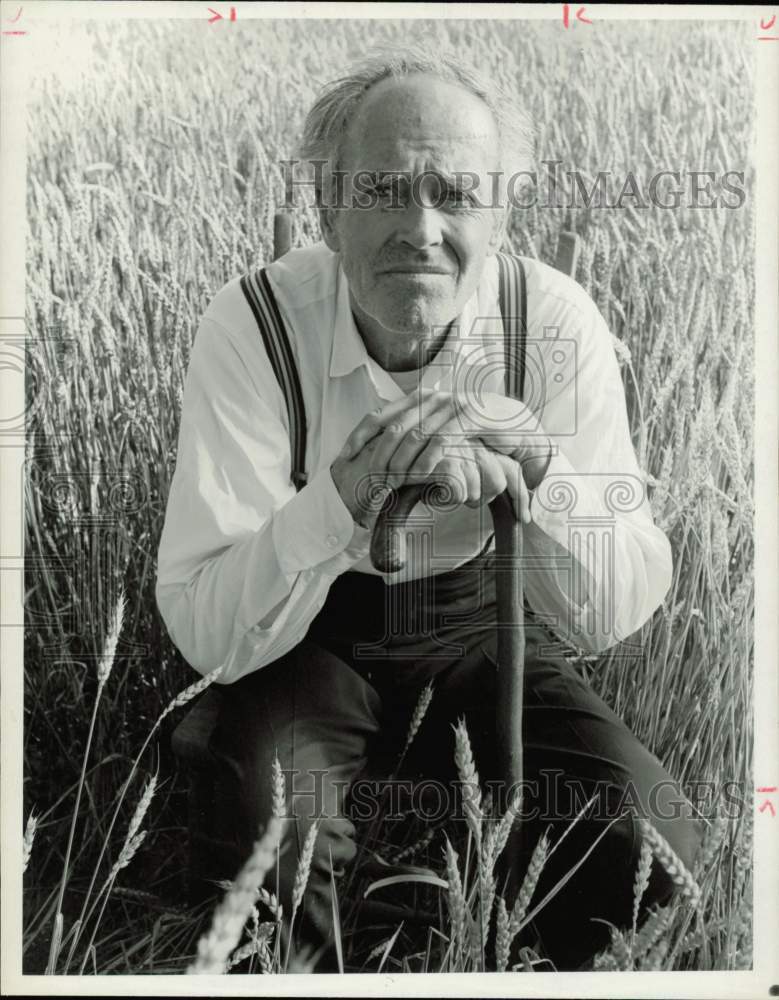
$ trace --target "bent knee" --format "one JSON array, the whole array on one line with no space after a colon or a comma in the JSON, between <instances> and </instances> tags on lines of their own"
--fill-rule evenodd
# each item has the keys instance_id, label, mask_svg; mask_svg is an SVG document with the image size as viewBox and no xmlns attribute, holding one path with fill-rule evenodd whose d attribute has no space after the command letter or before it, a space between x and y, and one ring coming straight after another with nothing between
<instances>
[{"instance_id":1,"label":"bent knee","mask_svg":"<svg viewBox=\"0 0 779 1000\"><path fill-rule=\"evenodd\" d=\"M307 853L307 846L310 851L310 863L312 868L329 875L331 862L335 873L354 860L357 852L354 827L351 821L343 817L309 820L299 820L289 823L285 838L288 845L285 849L290 851L291 859L297 864Z\"/></svg>"}]
</instances>

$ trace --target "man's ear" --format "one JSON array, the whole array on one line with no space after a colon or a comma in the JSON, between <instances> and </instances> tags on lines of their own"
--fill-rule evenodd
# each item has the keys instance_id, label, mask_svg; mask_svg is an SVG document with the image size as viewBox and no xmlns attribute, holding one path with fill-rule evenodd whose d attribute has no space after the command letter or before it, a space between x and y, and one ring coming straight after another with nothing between
<instances>
[{"instance_id":1,"label":"man's ear","mask_svg":"<svg viewBox=\"0 0 779 1000\"><path fill-rule=\"evenodd\" d=\"M510 205L503 208L499 207L495 210L494 223L488 244L488 256L492 255L499 251L504 241L510 213Z\"/></svg>"},{"instance_id":2,"label":"man's ear","mask_svg":"<svg viewBox=\"0 0 779 1000\"><path fill-rule=\"evenodd\" d=\"M336 219L336 210L322 203L321 192L317 192L317 207L321 231L323 239L329 249L336 253L340 251L340 239L335 225Z\"/></svg>"}]
</instances>

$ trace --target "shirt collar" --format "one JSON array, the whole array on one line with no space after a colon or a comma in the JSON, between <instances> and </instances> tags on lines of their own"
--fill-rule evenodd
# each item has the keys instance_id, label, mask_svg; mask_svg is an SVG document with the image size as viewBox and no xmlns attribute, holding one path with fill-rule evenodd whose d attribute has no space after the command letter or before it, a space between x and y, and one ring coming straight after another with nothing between
<instances>
[{"instance_id":1,"label":"shirt collar","mask_svg":"<svg viewBox=\"0 0 779 1000\"><path fill-rule=\"evenodd\" d=\"M330 366L330 377L345 376L362 365L368 364L369 356L355 323L350 304L348 283L339 256L337 272L335 320Z\"/></svg>"},{"instance_id":2,"label":"shirt collar","mask_svg":"<svg viewBox=\"0 0 779 1000\"><path fill-rule=\"evenodd\" d=\"M484 360L484 348L477 319L484 323L483 316L495 317L501 329L495 284L492 280L496 262L493 257L488 257L480 284L465 305L459 317L452 326L438 356L439 364L433 363L423 375L421 384L426 387L438 388L443 380L447 367L445 359L450 358L453 365L459 356L467 347L468 364ZM368 353L356 325L350 303L348 282L339 257L338 266L335 318L330 364L330 377L344 376L364 365L370 372L386 374L373 360Z\"/></svg>"}]
</instances>

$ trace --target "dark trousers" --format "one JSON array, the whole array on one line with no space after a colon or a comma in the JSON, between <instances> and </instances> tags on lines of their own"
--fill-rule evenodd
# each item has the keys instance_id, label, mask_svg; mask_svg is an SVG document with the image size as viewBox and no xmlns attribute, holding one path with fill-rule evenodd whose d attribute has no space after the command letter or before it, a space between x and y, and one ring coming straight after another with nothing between
<instances>
[{"instance_id":1,"label":"dark trousers","mask_svg":"<svg viewBox=\"0 0 779 1000\"><path fill-rule=\"evenodd\" d=\"M337 874L343 872L357 852L348 795L368 773L390 773L405 742L408 724L422 688L433 678L433 699L398 775L437 779L443 788L455 776L453 723L464 717L482 784L498 780L495 740L496 617L493 556L487 553L452 572L387 587L381 578L350 572L338 578L303 642L279 660L222 689L222 709L211 747L220 765L216 807L232 852L230 878L245 860L271 809L270 766L276 753L287 776L287 808L295 818L280 860L279 887L287 916L298 857L313 817L321 818L301 926L314 945L329 938L332 922L330 859ZM628 927L632 920L632 889L639 853L637 828L628 806L641 808L689 867L700 843L701 828L669 774L558 652L551 631L527 621L523 727L525 792L520 850L515 860L521 879L536 841L545 829L554 844L592 793L599 792L595 805L576 823L546 865L533 900L538 901L581 859L605 827L610 827L586 861L533 921L545 952L559 970L576 970L610 941L607 927L591 917ZM644 905L666 901L674 887L655 862ZM439 791L427 809L447 808Z\"/></svg>"}]
</instances>

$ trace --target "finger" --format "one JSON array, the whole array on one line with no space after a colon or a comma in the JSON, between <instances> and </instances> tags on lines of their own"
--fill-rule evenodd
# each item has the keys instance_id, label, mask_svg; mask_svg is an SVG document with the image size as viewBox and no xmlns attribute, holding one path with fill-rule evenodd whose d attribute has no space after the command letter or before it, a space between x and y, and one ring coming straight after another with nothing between
<instances>
[{"instance_id":1,"label":"finger","mask_svg":"<svg viewBox=\"0 0 779 1000\"><path fill-rule=\"evenodd\" d=\"M394 474L403 475L409 469L435 429L445 418L436 416L437 410L442 407L444 397L437 393L429 393L424 396L408 397L409 406L387 424L380 439L376 456L377 466L385 467Z\"/></svg>"},{"instance_id":2,"label":"finger","mask_svg":"<svg viewBox=\"0 0 779 1000\"><path fill-rule=\"evenodd\" d=\"M355 456L371 440L379 435L383 429L383 425L380 420L381 407L365 415L353 429L347 437L338 456L347 459Z\"/></svg>"},{"instance_id":3,"label":"finger","mask_svg":"<svg viewBox=\"0 0 779 1000\"><path fill-rule=\"evenodd\" d=\"M447 458L452 457L452 445L434 435L429 438L406 473L406 479L410 482L424 482L432 479L437 467Z\"/></svg>"},{"instance_id":4,"label":"finger","mask_svg":"<svg viewBox=\"0 0 779 1000\"><path fill-rule=\"evenodd\" d=\"M528 443L533 444L537 443L538 437L530 426L526 414L533 414L521 404L516 417L510 411L499 420L488 420L479 415L475 418L464 411L461 401L453 401L450 406L450 413L445 422L439 424L436 429L437 433L452 440L465 440L478 441L492 451L512 456L523 451Z\"/></svg>"},{"instance_id":5,"label":"finger","mask_svg":"<svg viewBox=\"0 0 779 1000\"><path fill-rule=\"evenodd\" d=\"M421 412L417 426L410 431L398 445L390 464L392 468L399 471L412 469L426 447L432 443L445 447L456 446L466 440L452 422L453 410L453 402L450 394L437 394ZM450 427L449 431L443 435L439 432L442 427ZM429 472L433 466L427 466L424 472Z\"/></svg>"},{"instance_id":6,"label":"finger","mask_svg":"<svg viewBox=\"0 0 779 1000\"><path fill-rule=\"evenodd\" d=\"M482 502L490 503L494 498L505 491L507 487L506 478L497 455L482 446L478 446L475 450L481 479Z\"/></svg>"},{"instance_id":7,"label":"finger","mask_svg":"<svg viewBox=\"0 0 779 1000\"><path fill-rule=\"evenodd\" d=\"M462 456L459 460L459 466L465 482L467 494L464 503L468 506L474 508L478 507L485 502L479 459L473 452Z\"/></svg>"},{"instance_id":8,"label":"finger","mask_svg":"<svg viewBox=\"0 0 779 1000\"><path fill-rule=\"evenodd\" d=\"M400 414L409 408L413 408L419 405L420 400L435 394L435 390L426 388L417 390L409 395L385 404L366 415L360 423L352 430L347 441L352 455L359 451L367 440L379 433Z\"/></svg>"},{"instance_id":9,"label":"finger","mask_svg":"<svg viewBox=\"0 0 779 1000\"><path fill-rule=\"evenodd\" d=\"M445 485L451 490L452 502L461 504L468 498L468 488L462 464L457 458L449 457L444 457L435 466L430 477L430 482L439 482Z\"/></svg>"},{"instance_id":10,"label":"finger","mask_svg":"<svg viewBox=\"0 0 779 1000\"><path fill-rule=\"evenodd\" d=\"M476 421L465 419L461 410L455 408L453 403L447 412L440 413L445 419L437 421L435 431L439 436L452 442L465 441L477 442L493 451L510 454L517 450L520 442L517 436L506 430L499 434L489 435L485 434L483 427Z\"/></svg>"},{"instance_id":11,"label":"finger","mask_svg":"<svg viewBox=\"0 0 779 1000\"><path fill-rule=\"evenodd\" d=\"M522 472L520 463L506 455L494 453L504 471L506 479L506 487L509 492L514 510L515 516L525 524L531 523L532 519L530 512L530 496Z\"/></svg>"},{"instance_id":12,"label":"finger","mask_svg":"<svg viewBox=\"0 0 779 1000\"><path fill-rule=\"evenodd\" d=\"M387 468L387 464L381 457L379 451L384 435L388 432L385 430L366 444L360 454L367 456L369 473L374 479L388 488L400 488L406 481L406 477L402 475L395 475Z\"/></svg>"}]
</instances>

